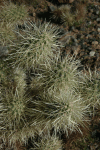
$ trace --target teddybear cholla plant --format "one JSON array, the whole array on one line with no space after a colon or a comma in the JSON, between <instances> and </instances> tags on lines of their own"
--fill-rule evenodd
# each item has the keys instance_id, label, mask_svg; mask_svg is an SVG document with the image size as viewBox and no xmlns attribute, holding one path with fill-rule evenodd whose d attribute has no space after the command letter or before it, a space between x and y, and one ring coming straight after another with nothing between
<instances>
[{"instance_id":1,"label":"teddybear cholla plant","mask_svg":"<svg viewBox=\"0 0 100 150\"><path fill-rule=\"evenodd\" d=\"M61 21L60 22L65 24L66 25L73 25L73 24L75 21L75 15L77 14L73 14L71 13L71 9L70 5L61 5L60 7L56 7L56 9L52 12L52 16L51 19L53 19L57 21Z\"/></svg>"},{"instance_id":2,"label":"teddybear cholla plant","mask_svg":"<svg viewBox=\"0 0 100 150\"><path fill-rule=\"evenodd\" d=\"M49 91L49 90L53 92L54 93L58 91L59 91L59 89L63 87L64 84L66 84L66 90L70 88L72 88L77 89L79 85L79 83L81 84L83 83L79 81L82 80L84 84L83 78L85 80L83 75L81 71L78 71L78 68L82 67L79 60L75 60L75 58L74 56L70 57L68 54L65 58L66 59L61 60L61 58L59 56L57 57L56 58L52 63L49 68L47 68L44 66L40 68L36 68L36 70L37 74L33 72L31 75L31 78L30 87L32 90L36 89L36 85L39 87L37 88L41 87L43 89L44 86L44 89ZM36 76L34 76L32 78L32 74Z\"/></svg>"},{"instance_id":3,"label":"teddybear cholla plant","mask_svg":"<svg viewBox=\"0 0 100 150\"><path fill-rule=\"evenodd\" d=\"M16 37L15 33L12 31L11 25L12 24L8 23L6 25L2 22L0 25L0 44L3 45L7 45L7 47L11 40L12 42Z\"/></svg>"},{"instance_id":4,"label":"teddybear cholla plant","mask_svg":"<svg viewBox=\"0 0 100 150\"><path fill-rule=\"evenodd\" d=\"M19 6L16 4L16 5L10 2L10 4L6 2L5 1L4 6L1 7L0 18L2 22L6 24L9 23L10 23L11 27L17 23L21 23L22 21L27 19L28 15L28 11L26 6L25 8L25 4L24 6L23 4Z\"/></svg>"},{"instance_id":5,"label":"teddybear cholla plant","mask_svg":"<svg viewBox=\"0 0 100 150\"><path fill-rule=\"evenodd\" d=\"M91 112L89 113L93 113L94 116L95 112L95 107L97 110L100 106L100 77L99 73L95 67L95 71L92 72L90 69L91 68L88 68L88 74L85 69L84 71L85 71L84 75L85 81L83 85L80 85L80 83L78 89L84 99L87 99L86 105L89 104L90 104L91 108Z\"/></svg>"},{"instance_id":6,"label":"teddybear cholla plant","mask_svg":"<svg viewBox=\"0 0 100 150\"><path fill-rule=\"evenodd\" d=\"M9 43L11 39L13 41L15 37L15 33L11 30L15 28L16 24L20 23L18 24L20 24L25 20L26 20L28 16L28 12L27 7L26 8L23 4L19 6L16 4L15 6L14 4L10 2L10 4L6 2L4 2L4 7L3 5L0 9L1 10L0 13L0 20L1 18L0 25L0 40L1 44L4 43L5 45Z\"/></svg>"},{"instance_id":7,"label":"teddybear cholla plant","mask_svg":"<svg viewBox=\"0 0 100 150\"><path fill-rule=\"evenodd\" d=\"M49 70L47 76L47 83L43 83L45 84L44 92L42 94L40 93L35 98L37 99L33 99L32 102L35 106L35 109L31 108L30 107L31 113L35 111L40 113L40 117L42 116L43 119L42 120L41 124L43 124L44 128L45 129L49 130L53 128L54 126L55 134L61 130L68 134L68 131L74 132L72 131L78 130L80 133L81 131L79 126L84 126L84 122L88 120L85 118L88 112L89 105L86 106L85 103L85 99L82 98L77 88L80 81L80 85L82 85L81 80L82 79L84 78L81 71L78 71L78 67L80 67L80 63L72 58L70 58L66 57L63 61L60 60L51 66L52 70ZM45 75L46 77L46 73L44 73Z\"/></svg>"},{"instance_id":8,"label":"teddybear cholla plant","mask_svg":"<svg viewBox=\"0 0 100 150\"><path fill-rule=\"evenodd\" d=\"M2 109L0 111L0 117L1 115L0 122L0 139L1 137L3 141L6 141L7 139L8 138L11 143L10 139L11 141L11 136L18 130L19 130L23 127L25 122L23 122L24 114L25 105L24 102L25 104L25 99L22 93L19 94L17 87L15 90L12 86L12 89L4 88L1 89L1 97L0 104L2 107ZM16 142L15 140L14 142Z\"/></svg>"},{"instance_id":9,"label":"teddybear cholla plant","mask_svg":"<svg viewBox=\"0 0 100 150\"><path fill-rule=\"evenodd\" d=\"M39 65L43 64L47 66L52 61L55 56L54 52L55 53L57 53L57 50L59 50L59 46L61 46L61 44L58 40L58 38L60 38L59 34L60 32L57 26L53 26L52 24L44 22L45 23L40 23L40 22L36 24L35 23L27 22L29 23L24 23L25 29L22 30L21 33L17 31L14 32L18 33L19 41L16 41L12 47L12 51L8 59L10 59L15 62L13 64L14 66L18 65L23 67L24 68L28 68L28 69L32 67L35 68ZM59 54L59 51L58 52Z\"/></svg>"},{"instance_id":10,"label":"teddybear cholla plant","mask_svg":"<svg viewBox=\"0 0 100 150\"><path fill-rule=\"evenodd\" d=\"M34 128L29 126L30 115L28 111L29 107L26 102L30 99L25 92L26 83L25 80L25 74L21 68L17 68L14 70L14 74L12 71L12 78L10 79L6 79L6 85L4 81L3 85L1 82L0 89L0 139L1 139L5 142L9 141L8 145L9 144L14 146L17 141L20 141L20 143L25 142L23 143L27 143L29 137L33 137L37 129Z\"/></svg>"}]
</instances>

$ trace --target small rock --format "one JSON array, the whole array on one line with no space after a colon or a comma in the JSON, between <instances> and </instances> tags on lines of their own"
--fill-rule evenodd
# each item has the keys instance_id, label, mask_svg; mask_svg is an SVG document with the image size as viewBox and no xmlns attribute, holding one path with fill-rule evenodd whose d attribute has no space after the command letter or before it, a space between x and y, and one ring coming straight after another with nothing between
<instances>
[{"instance_id":1,"label":"small rock","mask_svg":"<svg viewBox=\"0 0 100 150\"><path fill-rule=\"evenodd\" d=\"M100 22L100 18L97 18L96 20L99 24Z\"/></svg>"},{"instance_id":2,"label":"small rock","mask_svg":"<svg viewBox=\"0 0 100 150\"><path fill-rule=\"evenodd\" d=\"M100 28L96 29L99 31L97 32L100 32Z\"/></svg>"},{"instance_id":3,"label":"small rock","mask_svg":"<svg viewBox=\"0 0 100 150\"><path fill-rule=\"evenodd\" d=\"M92 45L98 45L98 41L94 41L93 40Z\"/></svg>"},{"instance_id":4,"label":"small rock","mask_svg":"<svg viewBox=\"0 0 100 150\"><path fill-rule=\"evenodd\" d=\"M91 34L89 34L86 36L87 40L90 36L91 38Z\"/></svg>"},{"instance_id":5,"label":"small rock","mask_svg":"<svg viewBox=\"0 0 100 150\"><path fill-rule=\"evenodd\" d=\"M52 5L50 5L49 8L51 12L55 11L56 9L57 8Z\"/></svg>"},{"instance_id":6,"label":"small rock","mask_svg":"<svg viewBox=\"0 0 100 150\"><path fill-rule=\"evenodd\" d=\"M93 23L91 21L87 21L86 24L86 26L91 25Z\"/></svg>"},{"instance_id":7,"label":"small rock","mask_svg":"<svg viewBox=\"0 0 100 150\"><path fill-rule=\"evenodd\" d=\"M89 54L91 55L89 56L94 56L95 55L95 51L91 51Z\"/></svg>"},{"instance_id":8,"label":"small rock","mask_svg":"<svg viewBox=\"0 0 100 150\"><path fill-rule=\"evenodd\" d=\"M99 14L99 10L97 10L96 12L97 16Z\"/></svg>"}]
</instances>

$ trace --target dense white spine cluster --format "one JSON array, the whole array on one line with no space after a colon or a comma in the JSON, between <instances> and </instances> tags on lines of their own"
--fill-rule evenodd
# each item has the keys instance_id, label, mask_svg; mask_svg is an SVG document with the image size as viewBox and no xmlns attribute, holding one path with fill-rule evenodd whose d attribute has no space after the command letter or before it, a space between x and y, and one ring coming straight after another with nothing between
<instances>
[{"instance_id":1,"label":"dense white spine cluster","mask_svg":"<svg viewBox=\"0 0 100 150\"><path fill-rule=\"evenodd\" d=\"M12 52L9 59L14 59L14 63L13 64L14 66L18 65L24 68L33 68L31 67L35 68L39 65L43 64L43 65L47 66L52 62L55 57L55 56L59 54L59 48L61 47L61 43L58 40L58 38L60 38L59 34L60 32L58 27L57 26L53 26L52 24L44 22L42 25L40 22L39 26L34 23L28 22L29 23L24 23L25 29L22 29L21 34L20 31L16 31L16 34L17 32L19 38L19 42L14 43L12 47Z\"/></svg>"}]
</instances>

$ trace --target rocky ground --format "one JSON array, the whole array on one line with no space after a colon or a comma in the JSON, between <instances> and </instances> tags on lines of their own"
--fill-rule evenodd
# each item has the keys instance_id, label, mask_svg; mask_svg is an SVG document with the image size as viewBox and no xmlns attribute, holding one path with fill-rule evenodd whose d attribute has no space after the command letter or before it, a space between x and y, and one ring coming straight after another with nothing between
<instances>
[{"instance_id":1,"label":"rocky ground","mask_svg":"<svg viewBox=\"0 0 100 150\"><path fill-rule=\"evenodd\" d=\"M54 25L58 25L64 35L62 39L60 39L64 46L61 50L62 56L64 56L69 53L71 55L75 54L76 58L81 60L81 62L85 68L90 67L93 72L96 68L99 74L100 72L100 0L84 0L80 3L81 0L68 0L70 1L64 0L35 0L30 0L32 1L26 0L16 0L19 4L23 2L27 6L29 14L29 18L34 22L40 20L42 21L46 19L46 21L51 21ZM83 133L83 136L78 133L73 133L69 138L62 134L62 138L64 145L64 150L100 150L100 113L96 113L94 116L90 116L92 120L86 129L82 129ZM72 9L73 12L75 8L79 10L79 14L76 19L76 23L71 26L69 25L64 25L60 22L59 18L56 22L55 19L49 19L51 18L56 6L60 6L63 5L70 5ZM31 144L26 147L20 147L19 145L19 150L23 149L30 150L31 150ZM6 146L6 147L2 150L12 150ZM3 5L3 4L2 0L0 0L0 4ZM15 3L17 2L14 0L10 0ZM81 22L79 23L80 18Z\"/></svg>"}]
</instances>

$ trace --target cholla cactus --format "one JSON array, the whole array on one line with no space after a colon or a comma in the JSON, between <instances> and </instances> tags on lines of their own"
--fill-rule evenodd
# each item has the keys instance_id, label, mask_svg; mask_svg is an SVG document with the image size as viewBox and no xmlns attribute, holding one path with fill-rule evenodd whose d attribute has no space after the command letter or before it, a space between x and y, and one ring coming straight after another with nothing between
<instances>
[{"instance_id":1,"label":"cholla cactus","mask_svg":"<svg viewBox=\"0 0 100 150\"><path fill-rule=\"evenodd\" d=\"M63 5L55 9L52 13L52 18L57 21L61 21L60 22L65 24L66 25L72 25L73 24L75 20L75 16L71 13L71 9L70 5Z\"/></svg>"},{"instance_id":2,"label":"cholla cactus","mask_svg":"<svg viewBox=\"0 0 100 150\"><path fill-rule=\"evenodd\" d=\"M51 129L52 129L54 126L56 134L59 130L62 130L68 134L69 129L72 132L76 130L80 131L81 133L79 126L85 124L82 122L86 121L85 115L87 114L89 105L86 106L85 104L85 100L88 100L82 98L80 93L78 89L78 84L82 85L81 79L84 79L84 76L83 76L81 71L78 71L78 67L80 67L80 65L79 61L77 61L73 60L73 57L71 58L66 57L63 61L60 60L51 66L52 69L45 73L44 73L48 80L47 80L46 84L44 81L45 86L44 87L44 92L40 93L36 96L36 100L32 100L32 102L35 106L35 109L30 108L31 111L32 109L31 113L35 111L39 113L40 113L40 119L42 116L42 122L46 128ZM46 75L46 74L47 72L47 76Z\"/></svg>"},{"instance_id":3,"label":"cholla cactus","mask_svg":"<svg viewBox=\"0 0 100 150\"><path fill-rule=\"evenodd\" d=\"M89 67L88 69L88 74L85 70L84 77L85 81L84 84L80 85L79 83L79 88L78 86L79 91L84 99L87 99L86 105L89 104L90 104L90 105L93 109L92 111L94 115L94 112L95 114L94 109L99 107L100 103L100 75L98 74L96 68L94 72L91 71Z\"/></svg>"},{"instance_id":4,"label":"cholla cactus","mask_svg":"<svg viewBox=\"0 0 100 150\"><path fill-rule=\"evenodd\" d=\"M33 146L35 147L30 149L33 150L62 150L62 141L57 138L57 137L52 136L48 138L46 137L42 138L41 141L37 142L39 143L33 141Z\"/></svg>"},{"instance_id":5,"label":"cholla cactus","mask_svg":"<svg viewBox=\"0 0 100 150\"><path fill-rule=\"evenodd\" d=\"M64 12L63 14L62 12L61 21L64 25L73 25L74 24L76 20L75 19L75 15L72 14L67 12Z\"/></svg>"},{"instance_id":6,"label":"cholla cactus","mask_svg":"<svg viewBox=\"0 0 100 150\"><path fill-rule=\"evenodd\" d=\"M80 126L83 126L84 128L84 122L88 122L89 120L87 118L87 114L89 111L89 105L86 106L85 104L85 100L82 99L80 94L73 91L67 90L66 91L64 87L62 88L61 89L59 95L55 93L54 95L54 99L56 100L54 105L55 105L57 111L55 111L55 110L51 112L50 117L50 118L53 117L52 126L53 127L55 128L55 133L61 129L63 131L69 135L69 130L71 134L73 131L77 131L81 133L82 133L81 128L80 130Z\"/></svg>"},{"instance_id":7,"label":"cholla cactus","mask_svg":"<svg viewBox=\"0 0 100 150\"><path fill-rule=\"evenodd\" d=\"M0 44L3 45L7 45L8 47L9 42L10 44L12 40L13 41L16 37L15 33L13 32L11 27L11 23L4 24L6 23L2 22L0 25Z\"/></svg>"},{"instance_id":8,"label":"cholla cactus","mask_svg":"<svg viewBox=\"0 0 100 150\"><path fill-rule=\"evenodd\" d=\"M36 127L30 127L29 124L29 119L30 117L26 115L27 108L26 104L28 100L29 99L25 96L26 95L19 90L18 92L17 87L15 90L14 88L10 89L5 88L1 88L0 99L0 137L5 143L8 139L10 145L14 145L17 141L27 143L29 137L34 137L34 133L37 131Z\"/></svg>"},{"instance_id":9,"label":"cholla cactus","mask_svg":"<svg viewBox=\"0 0 100 150\"><path fill-rule=\"evenodd\" d=\"M66 91L70 89L74 89L76 92L80 92L78 90L79 83L81 85L83 85L85 81L85 78L81 71L78 70L79 67L81 67L80 61L79 60L75 60L74 56L70 58L68 54L65 59L61 60L61 58L59 57L49 66L51 67L45 68L47 67L43 66L39 69L38 67L35 71L37 72L31 74L30 77L29 88L31 92L32 90L33 95L43 94L43 93L48 91L50 95L54 94L55 93L59 94L60 89L64 87Z\"/></svg>"},{"instance_id":10,"label":"cholla cactus","mask_svg":"<svg viewBox=\"0 0 100 150\"><path fill-rule=\"evenodd\" d=\"M4 110L2 110L2 112L5 122L3 123L5 128L7 128L8 127L11 131L13 128L17 128L13 126L17 126L17 125L22 122L19 120L22 120L22 116L24 116L24 112L23 114L25 107L25 102L24 104L25 99L22 93L19 94L16 87L16 91L14 88L13 89L9 89L9 90L5 88L5 89L2 90L2 94L1 97L4 108ZM13 91L15 90L15 92Z\"/></svg>"},{"instance_id":11,"label":"cholla cactus","mask_svg":"<svg viewBox=\"0 0 100 150\"><path fill-rule=\"evenodd\" d=\"M1 21L5 23L5 24L10 23L11 25L12 26L17 23L19 23L17 22L21 23L21 21L26 20L28 16L27 7L26 8L23 4L19 6L16 4L15 6L13 3L7 4L9 3L4 3L4 6L1 7L0 17Z\"/></svg>"},{"instance_id":12,"label":"cholla cactus","mask_svg":"<svg viewBox=\"0 0 100 150\"><path fill-rule=\"evenodd\" d=\"M30 108L31 112L31 113L35 111L39 113L40 113L40 119L42 115L41 126L42 124L44 125L43 132L45 129L50 130L53 128L56 135L58 131L59 132L62 131L68 135L70 130L70 133L74 131L77 131L82 133L81 129L80 131L80 126L83 126L84 128L84 122L89 120L86 119L87 116L89 105L86 106L85 103L79 94L78 92L78 94L72 90L65 90L64 85L59 91L59 93L49 94L49 92L44 95L41 95L37 101L32 101L35 105L35 109Z\"/></svg>"},{"instance_id":13,"label":"cholla cactus","mask_svg":"<svg viewBox=\"0 0 100 150\"><path fill-rule=\"evenodd\" d=\"M77 89L78 85L82 78L83 80L84 78L84 76L83 76L81 71L78 70L78 68L82 66L83 65L81 65L79 60L75 60L74 56L70 57L69 56L68 54L65 59L61 60L60 56L59 58L58 56L56 60L55 58L55 61L51 64L49 68L47 68L44 66L43 65L41 69L39 69L39 68L35 70L39 73L34 75L36 76L34 77L33 78L30 85L32 88L36 86L34 84L36 80L36 84L38 85L40 84L43 89L43 85L46 92L46 90L50 91L49 90L53 92L53 93L58 91L59 93L59 89L63 87L63 85L66 85L66 90L72 88Z\"/></svg>"},{"instance_id":14,"label":"cholla cactus","mask_svg":"<svg viewBox=\"0 0 100 150\"><path fill-rule=\"evenodd\" d=\"M4 84L0 83L0 139L2 139L5 144L8 140L10 145L14 146L17 141L21 142L19 143L23 143L27 144L28 140L28 138L33 137L35 133L41 131L41 129L40 125L38 125L41 120L39 117L39 113L34 112L31 117L31 111L30 107L32 107L32 110L35 106L31 103L31 105L29 102L31 98L30 97L28 93L26 95L26 82L25 80L26 76L24 71L20 68L16 68L12 73L11 79L9 79L10 77L4 81L3 80ZM34 124L33 126L30 126L31 122L31 119ZM3 74L3 79L5 79L4 76Z\"/></svg>"},{"instance_id":15,"label":"cholla cactus","mask_svg":"<svg viewBox=\"0 0 100 150\"><path fill-rule=\"evenodd\" d=\"M58 49L59 49L60 43L58 40L59 37L60 39L59 32L60 32L57 26L53 26L52 24L44 22L42 25L40 22L39 26L36 24L29 22L29 24L25 23L25 30L23 29L21 33L19 32L17 32L19 36L19 41L15 42L13 46L12 47L12 52L9 57L11 57L7 59L14 59L14 66L17 65L21 66L24 68L28 68L32 67L35 68L39 65L43 64L47 66L48 65L51 63L55 56L55 52L56 54ZM59 54L59 51L58 52Z\"/></svg>"},{"instance_id":16,"label":"cholla cactus","mask_svg":"<svg viewBox=\"0 0 100 150\"><path fill-rule=\"evenodd\" d=\"M61 19L62 14L66 12L69 13L70 13L70 5L62 5L58 7L55 7L55 9L52 13L52 19L56 20L57 21Z\"/></svg>"},{"instance_id":17,"label":"cholla cactus","mask_svg":"<svg viewBox=\"0 0 100 150\"><path fill-rule=\"evenodd\" d=\"M15 33L12 31L18 23L20 24L27 19L28 15L27 11L29 11L26 9L28 8L23 5L17 6L19 5L14 5L13 3L7 4L9 3L4 3L4 6L1 7L0 16L1 21L0 22L0 40L1 44L3 43L5 45L9 44L11 40L12 42L16 37Z\"/></svg>"},{"instance_id":18,"label":"cholla cactus","mask_svg":"<svg viewBox=\"0 0 100 150\"><path fill-rule=\"evenodd\" d=\"M70 57L69 56L68 54L65 59L61 60L60 57L58 61L52 68L52 70L50 76L51 74L51 79L52 83L55 83L49 88L52 89L55 93L55 89L57 91L59 91L60 88L64 86L62 85L66 85L66 90L70 88L74 88L76 89L78 85L79 79L80 77L80 79L83 78L82 73L81 71L78 71L78 68L81 67L80 61L79 60L75 60L74 56Z\"/></svg>"},{"instance_id":19,"label":"cholla cactus","mask_svg":"<svg viewBox=\"0 0 100 150\"><path fill-rule=\"evenodd\" d=\"M14 132L11 134L10 133L8 137L9 141L9 145L11 146L12 144L13 149L15 147L16 149L16 147L15 143L18 142L22 145L22 144L27 145L28 144L28 140L29 138L33 138L35 135L37 131L36 125L35 127L33 126L34 127L30 127L30 126L26 124L22 129L19 129Z\"/></svg>"}]
</instances>

